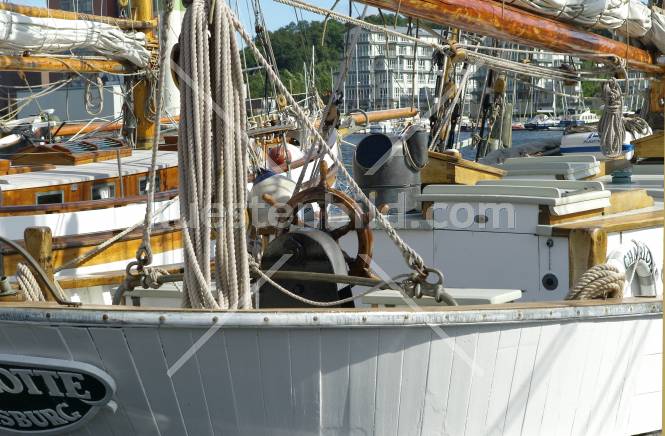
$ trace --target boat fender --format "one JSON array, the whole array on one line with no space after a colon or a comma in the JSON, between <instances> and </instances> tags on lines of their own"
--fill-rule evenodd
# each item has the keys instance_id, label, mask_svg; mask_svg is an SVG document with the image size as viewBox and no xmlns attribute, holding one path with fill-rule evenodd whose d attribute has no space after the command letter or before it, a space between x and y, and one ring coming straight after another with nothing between
<instances>
[{"instance_id":1,"label":"boat fender","mask_svg":"<svg viewBox=\"0 0 665 436\"><path fill-rule=\"evenodd\" d=\"M277 225L278 211L275 207L286 204L293 194L295 187L295 182L286 176L281 174L275 174L269 171L264 171L257 179L251 189L248 200L248 204L251 216L251 225L258 229ZM268 195L275 204L266 201L265 196Z\"/></svg>"},{"instance_id":2,"label":"boat fender","mask_svg":"<svg viewBox=\"0 0 665 436\"><path fill-rule=\"evenodd\" d=\"M628 289L632 296L651 297L657 295L656 282L659 276L659 272L650 249L646 244L632 239L632 243L623 245L618 249L612 251L608 256L607 263L615 266L626 275L626 286L624 289L624 295ZM637 286L635 288L631 285L635 282Z\"/></svg>"}]
</instances>

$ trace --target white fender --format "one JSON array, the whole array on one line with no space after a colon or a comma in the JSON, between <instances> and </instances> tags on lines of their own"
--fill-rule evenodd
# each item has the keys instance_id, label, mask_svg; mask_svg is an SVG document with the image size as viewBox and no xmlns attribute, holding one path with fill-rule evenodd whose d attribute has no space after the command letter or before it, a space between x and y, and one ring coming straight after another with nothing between
<instances>
[{"instance_id":1,"label":"white fender","mask_svg":"<svg viewBox=\"0 0 665 436\"><path fill-rule=\"evenodd\" d=\"M656 280L658 280L659 274L658 269L655 264L651 251L647 245L638 241L632 240L631 243L623 244L620 248L613 251L608 255L607 263L613 265L626 275L626 283L624 289L624 297L634 296L636 297L643 296L657 296L657 291Z\"/></svg>"}]
</instances>

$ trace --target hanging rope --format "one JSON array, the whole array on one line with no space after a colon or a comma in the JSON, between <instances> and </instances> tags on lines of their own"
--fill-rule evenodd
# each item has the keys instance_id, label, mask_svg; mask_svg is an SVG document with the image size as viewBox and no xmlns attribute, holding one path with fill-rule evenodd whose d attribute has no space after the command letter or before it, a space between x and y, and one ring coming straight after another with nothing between
<instances>
[{"instance_id":1,"label":"hanging rope","mask_svg":"<svg viewBox=\"0 0 665 436\"><path fill-rule=\"evenodd\" d=\"M91 86L94 83L91 81L87 81L85 85L84 99L85 107L86 112L90 115L95 116L101 113L103 109L104 105L104 85L100 75L97 75L94 84L96 87L98 95L97 101L93 101L92 95L92 91Z\"/></svg>"},{"instance_id":2,"label":"hanging rope","mask_svg":"<svg viewBox=\"0 0 665 436\"><path fill-rule=\"evenodd\" d=\"M245 129L246 116L242 65L233 27L232 12L224 1L216 0L208 11L205 0L194 0L185 13L180 43L181 108L185 109L181 114L178 155L179 161L181 219L183 224L184 258L185 263L183 301L184 307L223 309L251 308L250 282L244 209L246 202L248 158L246 151L248 144ZM211 211L213 203L218 207L213 222L216 234L215 275L218 294L216 299L211 290L211 273L210 269ZM268 66L265 71L274 74L272 67ZM209 14L212 22L208 27Z\"/></svg>"},{"instance_id":3,"label":"hanging rope","mask_svg":"<svg viewBox=\"0 0 665 436\"><path fill-rule=\"evenodd\" d=\"M600 145L604 155L611 157L619 157L622 153L622 148L625 137L625 128L622 115L623 109L623 98L621 88L615 77L607 81L603 87L602 97L605 104L601 118L598 125L598 131L600 138Z\"/></svg>"},{"instance_id":4,"label":"hanging rope","mask_svg":"<svg viewBox=\"0 0 665 436\"><path fill-rule=\"evenodd\" d=\"M582 300L602 298L621 298L623 295L623 291L626 278L624 273L621 273L617 267L609 264L600 264L592 267L585 272L580 278L574 289L569 292L565 299L568 300Z\"/></svg>"},{"instance_id":5,"label":"hanging rope","mask_svg":"<svg viewBox=\"0 0 665 436\"><path fill-rule=\"evenodd\" d=\"M16 278L20 291L24 294L26 301L46 301L40 286L28 266L23 263L19 262L16 268Z\"/></svg>"},{"instance_id":6,"label":"hanging rope","mask_svg":"<svg viewBox=\"0 0 665 436\"><path fill-rule=\"evenodd\" d=\"M169 56L166 49L167 43L167 28L171 12L173 8L173 1L166 1L164 14L161 21L159 37L160 36L159 72L157 80L157 86L155 102L155 113L154 118L155 128L152 143L151 164L149 170L147 185L147 195L146 210L144 218L142 242L136 253L136 259L140 267L146 266L152 263L152 253L150 241L153 217L153 206L156 187L156 180L158 147L161 131L161 116L163 109L163 89L166 78L167 64ZM123 176L119 173L119 177Z\"/></svg>"}]
</instances>

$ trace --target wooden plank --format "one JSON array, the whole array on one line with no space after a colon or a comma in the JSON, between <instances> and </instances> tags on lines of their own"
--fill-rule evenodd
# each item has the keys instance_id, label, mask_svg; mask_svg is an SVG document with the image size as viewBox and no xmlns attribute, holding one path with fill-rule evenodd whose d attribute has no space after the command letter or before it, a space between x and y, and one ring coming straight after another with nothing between
<instances>
[{"instance_id":1,"label":"wooden plank","mask_svg":"<svg viewBox=\"0 0 665 436\"><path fill-rule=\"evenodd\" d=\"M168 368L157 329L131 328L124 328L123 332L139 378L145 391L145 395L149 402L153 413L157 420L157 425L161 435L187 435L183 420L182 412L176 396L171 378L167 374Z\"/></svg>"},{"instance_id":2,"label":"wooden plank","mask_svg":"<svg viewBox=\"0 0 665 436\"><path fill-rule=\"evenodd\" d=\"M421 433L429 435L442 435L444 431L445 412L447 407L448 395L452 374L452 366L455 344L454 327L437 327L432 330L427 373L427 380Z\"/></svg>"},{"instance_id":3,"label":"wooden plank","mask_svg":"<svg viewBox=\"0 0 665 436\"><path fill-rule=\"evenodd\" d=\"M503 435L517 435L521 434L524 417L525 407L528 399L530 387L534 381L532 378L536 355L540 338L541 330L541 325L525 325L522 329L520 336L516 361L511 383Z\"/></svg>"},{"instance_id":4,"label":"wooden plank","mask_svg":"<svg viewBox=\"0 0 665 436\"><path fill-rule=\"evenodd\" d=\"M455 351L453 357L451 376L444 426L446 433L457 435L462 435L466 427L466 418L470 395L471 381L474 375L475 366L477 363L475 359L479 337L478 329L473 326L465 326L457 329L455 340Z\"/></svg>"},{"instance_id":5,"label":"wooden plank","mask_svg":"<svg viewBox=\"0 0 665 436\"><path fill-rule=\"evenodd\" d=\"M588 423L586 434L606 434L602 431L607 430L606 423L612 418L611 413L618 398L613 390L615 386L613 380L616 368L616 361L618 357L618 353L623 353L625 350L619 350L618 344L622 343L623 327L623 322L604 322L605 326L604 334L608 339L602 352L600 359L603 364L600 366L595 386L596 397L599 392L603 392L599 400L593 404Z\"/></svg>"},{"instance_id":6,"label":"wooden plank","mask_svg":"<svg viewBox=\"0 0 665 436\"><path fill-rule=\"evenodd\" d=\"M203 386L212 381L202 378L198 360L198 354L196 351L178 370L171 375L171 379L182 414L188 435L213 435L211 416L208 409L205 393ZM167 367L171 367L186 353L191 349L194 343L190 329L168 328L157 329L161 343Z\"/></svg>"},{"instance_id":7,"label":"wooden plank","mask_svg":"<svg viewBox=\"0 0 665 436\"><path fill-rule=\"evenodd\" d=\"M226 329L224 333L227 353L229 360L231 378L235 400L239 434L260 436L268 433L265 422L265 406L262 391L262 381L259 355L257 331L252 329Z\"/></svg>"},{"instance_id":8,"label":"wooden plank","mask_svg":"<svg viewBox=\"0 0 665 436\"><path fill-rule=\"evenodd\" d=\"M634 189L636 190L618 191L612 192L610 200L611 205L603 210L605 215L624 212L643 208L652 207L654 206L654 199L648 195L646 189Z\"/></svg>"},{"instance_id":9,"label":"wooden plank","mask_svg":"<svg viewBox=\"0 0 665 436\"><path fill-rule=\"evenodd\" d=\"M555 225L552 229L553 236L567 236L572 230L579 229L585 229L598 228L610 233L654 227L661 227L663 224L664 214L662 209L659 210L599 218Z\"/></svg>"},{"instance_id":10,"label":"wooden plank","mask_svg":"<svg viewBox=\"0 0 665 436\"><path fill-rule=\"evenodd\" d=\"M379 342L379 329L368 329L354 330L353 335L349 335L349 395L350 399L349 408L349 429L360 434L375 434L374 419L376 407L375 398L376 387L378 382L377 377L378 373L377 369ZM350 430L349 434L353 434Z\"/></svg>"},{"instance_id":11,"label":"wooden plank","mask_svg":"<svg viewBox=\"0 0 665 436\"><path fill-rule=\"evenodd\" d=\"M633 141L635 148L635 156L638 158L664 158L665 140L665 132L659 131L651 135Z\"/></svg>"},{"instance_id":12,"label":"wooden plank","mask_svg":"<svg viewBox=\"0 0 665 436\"><path fill-rule=\"evenodd\" d=\"M507 328L500 331L499 346L497 352L495 367L489 399L489 403L485 427L485 435L502 435L504 427L507 407L510 394L510 388L513 376L517 355L521 330L520 328Z\"/></svg>"},{"instance_id":13,"label":"wooden plank","mask_svg":"<svg viewBox=\"0 0 665 436\"><path fill-rule=\"evenodd\" d=\"M352 432L348 424L350 408L348 395L349 389L350 350L349 335L356 333L346 329L338 330L321 330L321 409L326 412L321 415L322 434L333 435Z\"/></svg>"},{"instance_id":14,"label":"wooden plank","mask_svg":"<svg viewBox=\"0 0 665 436\"><path fill-rule=\"evenodd\" d=\"M89 328L90 334L104 364L118 384L124 388L115 393L118 401L127 411L127 416L137 434L160 435L159 426L167 425L165 416L153 411L145 391L143 380L137 370L132 354L128 346L122 329L98 328Z\"/></svg>"},{"instance_id":15,"label":"wooden plank","mask_svg":"<svg viewBox=\"0 0 665 436\"><path fill-rule=\"evenodd\" d=\"M430 151L428 164L421 171L421 180L422 184L456 184L475 185L478 181L485 180L499 180L507 173L503 170L490 166L463 159L458 155L453 155Z\"/></svg>"},{"instance_id":16,"label":"wooden plank","mask_svg":"<svg viewBox=\"0 0 665 436\"><path fill-rule=\"evenodd\" d=\"M388 328L379 330L379 350L377 366L376 404L375 419L375 433L383 435L397 435L399 407L399 401L401 394L403 373L402 369L405 335L405 329L395 328Z\"/></svg>"},{"instance_id":17,"label":"wooden plank","mask_svg":"<svg viewBox=\"0 0 665 436\"><path fill-rule=\"evenodd\" d=\"M110 369L107 368L98 351L87 328L81 327L75 327L59 326L59 333L70 352L73 360L86 362L105 370L110 373ZM112 430L114 435L123 436L137 433L137 429L134 428L128 416L128 411L125 404L119 400L116 392L114 399L117 406L115 413L107 408L100 410L98 419L101 418L105 420L108 428Z\"/></svg>"},{"instance_id":18,"label":"wooden plank","mask_svg":"<svg viewBox=\"0 0 665 436\"><path fill-rule=\"evenodd\" d=\"M601 420L600 434L621 436L623 434L617 431L616 422L617 416L619 412L618 409L624 384L629 370L627 366L630 359L631 342L633 341L637 320L631 319L620 321L613 321L613 324L617 324L619 332L612 342L615 350L614 358L611 360L604 360L605 366L609 367L609 377L603 388L602 402L599 412L606 411L604 416L607 418ZM658 366L658 372L662 372L662 367Z\"/></svg>"},{"instance_id":19,"label":"wooden plank","mask_svg":"<svg viewBox=\"0 0 665 436\"><path fill-rule=\"evenodd\" d=\"M500 333L499 329L494 326L479 326L478 331L478 340L474 363L474 372L473 370L469 396L469 402L466 414L466 426L464 434L471 436L483 434L489 406L489 402L496 361L499 343Z\"/></svg>"},{"instance_id":20,"label":"wooden plank","mask_svg":"<svg viewBox=\"0 0 665 436\"><path fill-rule=\"evenodd\" d=\"M555 435L571 433L575 415L577 402L580 392L579 388L582 382L583 367L587 353L592 341L598 340L591 335L591 323L587 321L582 323L567 323L562 326L561 334L569 338L568 342L561 353L556 379L556 389L549 391L557 393L556 402L552 402L550 406L546 405L546 416L550 416L554 406L559 410L550 422L553 429L550 434ZM545 416L543 422L543 428L547 426Z\"/></svg>"},{"instance_id":21,"label":"wooden plank","mask_svg":"<svg viewBox=\"0 0 665 436\"><path fill-rule=\"evenodd\" d=\"M644 342L647 331L649 320L645 319L636 319L628 334L630 338L630 347L624 352L629 356L626 366L626 375L623 382L624 383L618 403L616 418L615 427L620 434L631 434L629 427L630 407L633 403L636 390L636 382L639 376L643 375L655 376L661 380L653 380L657 391L662 392L662 353L659 355L654 355L657 359L657 365L653 371L644 371L645 368L639 366L641 356L641 348ZM656 410L662 410L658 406Z\"/></svg>"},{"instance_id":22,"label":"wooden plank","mask_svg":"<svg viewBox=\"0 0 665 436\"><path fill-rule=\"evenodd\" d=\"M541 430L541 426L548 390L551 380L551 375L555 364L555 360L561 349L562 337L559 333L560 329L560 324L547 324L542 326L538 343L532 377L529 387L527 403L525 405L524 419L522 423L521 434L526 436L540 434Z\"/></svg>"},{"instance_id":23,"label":"wooden plank","mask_svg":"<svg viewBox=\"0 0 665 436\"><path fill-rule=\"evenodd\" d=\"M568 236L569 242L568 246L569 258L569 283L571 288L575 286L582 275L591 267L605 262L607 254L607 232L601 229L595 228L584 228L580 229L572 229Z\"/></svg>"},{"instance_id":24,"label":"wooden plank","mask_svg":"<svg viewBox=\"0 0 665 436\"><path fill-rule=\"evenodd\" d=\"M405 349L402 364L402 388L400 393L397 432L400 436L415 435L420 435L420 429L423 419L424 404L419 401L425 391L427 382L427 373L430 349L430 341L432 336L430 327L421 327L410 329L405 329L404 345Z\"/></svg>"},{"instance_id":25,"label":"wooden plank","mask_svg":"<svg viewBox=\"0 0 665 436\"><path fill-rule=\"evenodd\" d=\"M597 357L602 355L602 351L606 345L607 340L613 340L607 337L605 328L606 322L597 321L588 323L589 336L594 339L589 343L584 357L580 357L578 369L582 373L581 382L578 387L579 392L577 402L578 406L574 414L570 434L574 436L582 436L587 434L587 425L591 415L596 413L596 405L594 400L597 394L597 379L601 365L606 364Z\"/></svg>"},{"instance_id":26,"label":"wooden plank","mask_svg":"<svg viewBox=\"0 0 665 436\"><path fill-rule=\"evenodd\" d=\"M315 434L319 432L321 417L321 403L320 380L321 371L320 352L320 338L318 330L296 330L290 330L289 345L291 353L291 365L293 385L293 394L294 398L293 407L294 413L292 430L294 435L304 435Z\"/></svg>"},{"instance_id":27,"label":"wooden plank","mask_svg":"<svg viewBox=\"0 0 665 436\"><path fill-rule=\"evenodd\" d=\"M240 433L238 426L237 407L231 373L229 357L227 352L226 339L223 331L217 330L203 342L197 353L202 380L209 380L204 385L205 395L209 410L213 420L214 435L235 435ZM193 335L196 342L204 338L197 330Z\"/></svg>"},{"instance_id":28,"label":"wooden plank","mask_svg":"<svg viewBox=\"0 0 665 436\"><path fill-rule=\"evenodd\" d=\"M258 344L259 349L263 398L265 410L266 427L270 429L284 429L291 428L293 413L293 399L291 389L291 380L288 330L266 330L258 331Z\"/></svg>"},{"instance_id":29,"label":"wooden plank","mask_svg":"<svg viewBox=\"0 0 665 436\"><path fill-rule=\"evenodd\" d=\"M39 326L31 326L31 332L39 351L39 356L44 357L58 359L68 358L72 360L78 360L73 358L72 349L60 333L60 328ZM83 435L98 436L113 435L116 427L113 411L104 406L93 419L95 428L94 433L87 424L71 433L72 436ZM122 428L123 424L129 424L126 420L119 419L118 425L118 429ZM119 417L124 417L122 412L119 410ZM30 351L29 354L36 355L34 351ZM78 345L74 343L74 348ZM97 361L99 359L97 354Z\"/></svg>"}]
</instances>

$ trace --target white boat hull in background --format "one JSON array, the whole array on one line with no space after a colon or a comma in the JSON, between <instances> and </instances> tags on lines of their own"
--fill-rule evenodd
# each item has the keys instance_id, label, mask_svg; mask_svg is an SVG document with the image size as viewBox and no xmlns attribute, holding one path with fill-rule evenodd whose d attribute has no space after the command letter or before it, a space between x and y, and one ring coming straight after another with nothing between
<instances>
[{"instance_id":1,"label":"white boat hull in background","mask_svg":"<svg viewBox=\"0 0 665 436\"><path fill-rule=\"evenodd\" d=\"M254 312L244 313L36 308L0 307L0 354L54 358L90 364L106 372L115 381L115 412L105 406L76 432L65 434L208 435L526 435L631 435L661 429L662 300L646 299L619 304L550 305L546 307L506 306L494 310L325 312Z\"/></svg>"}]
</instances>

